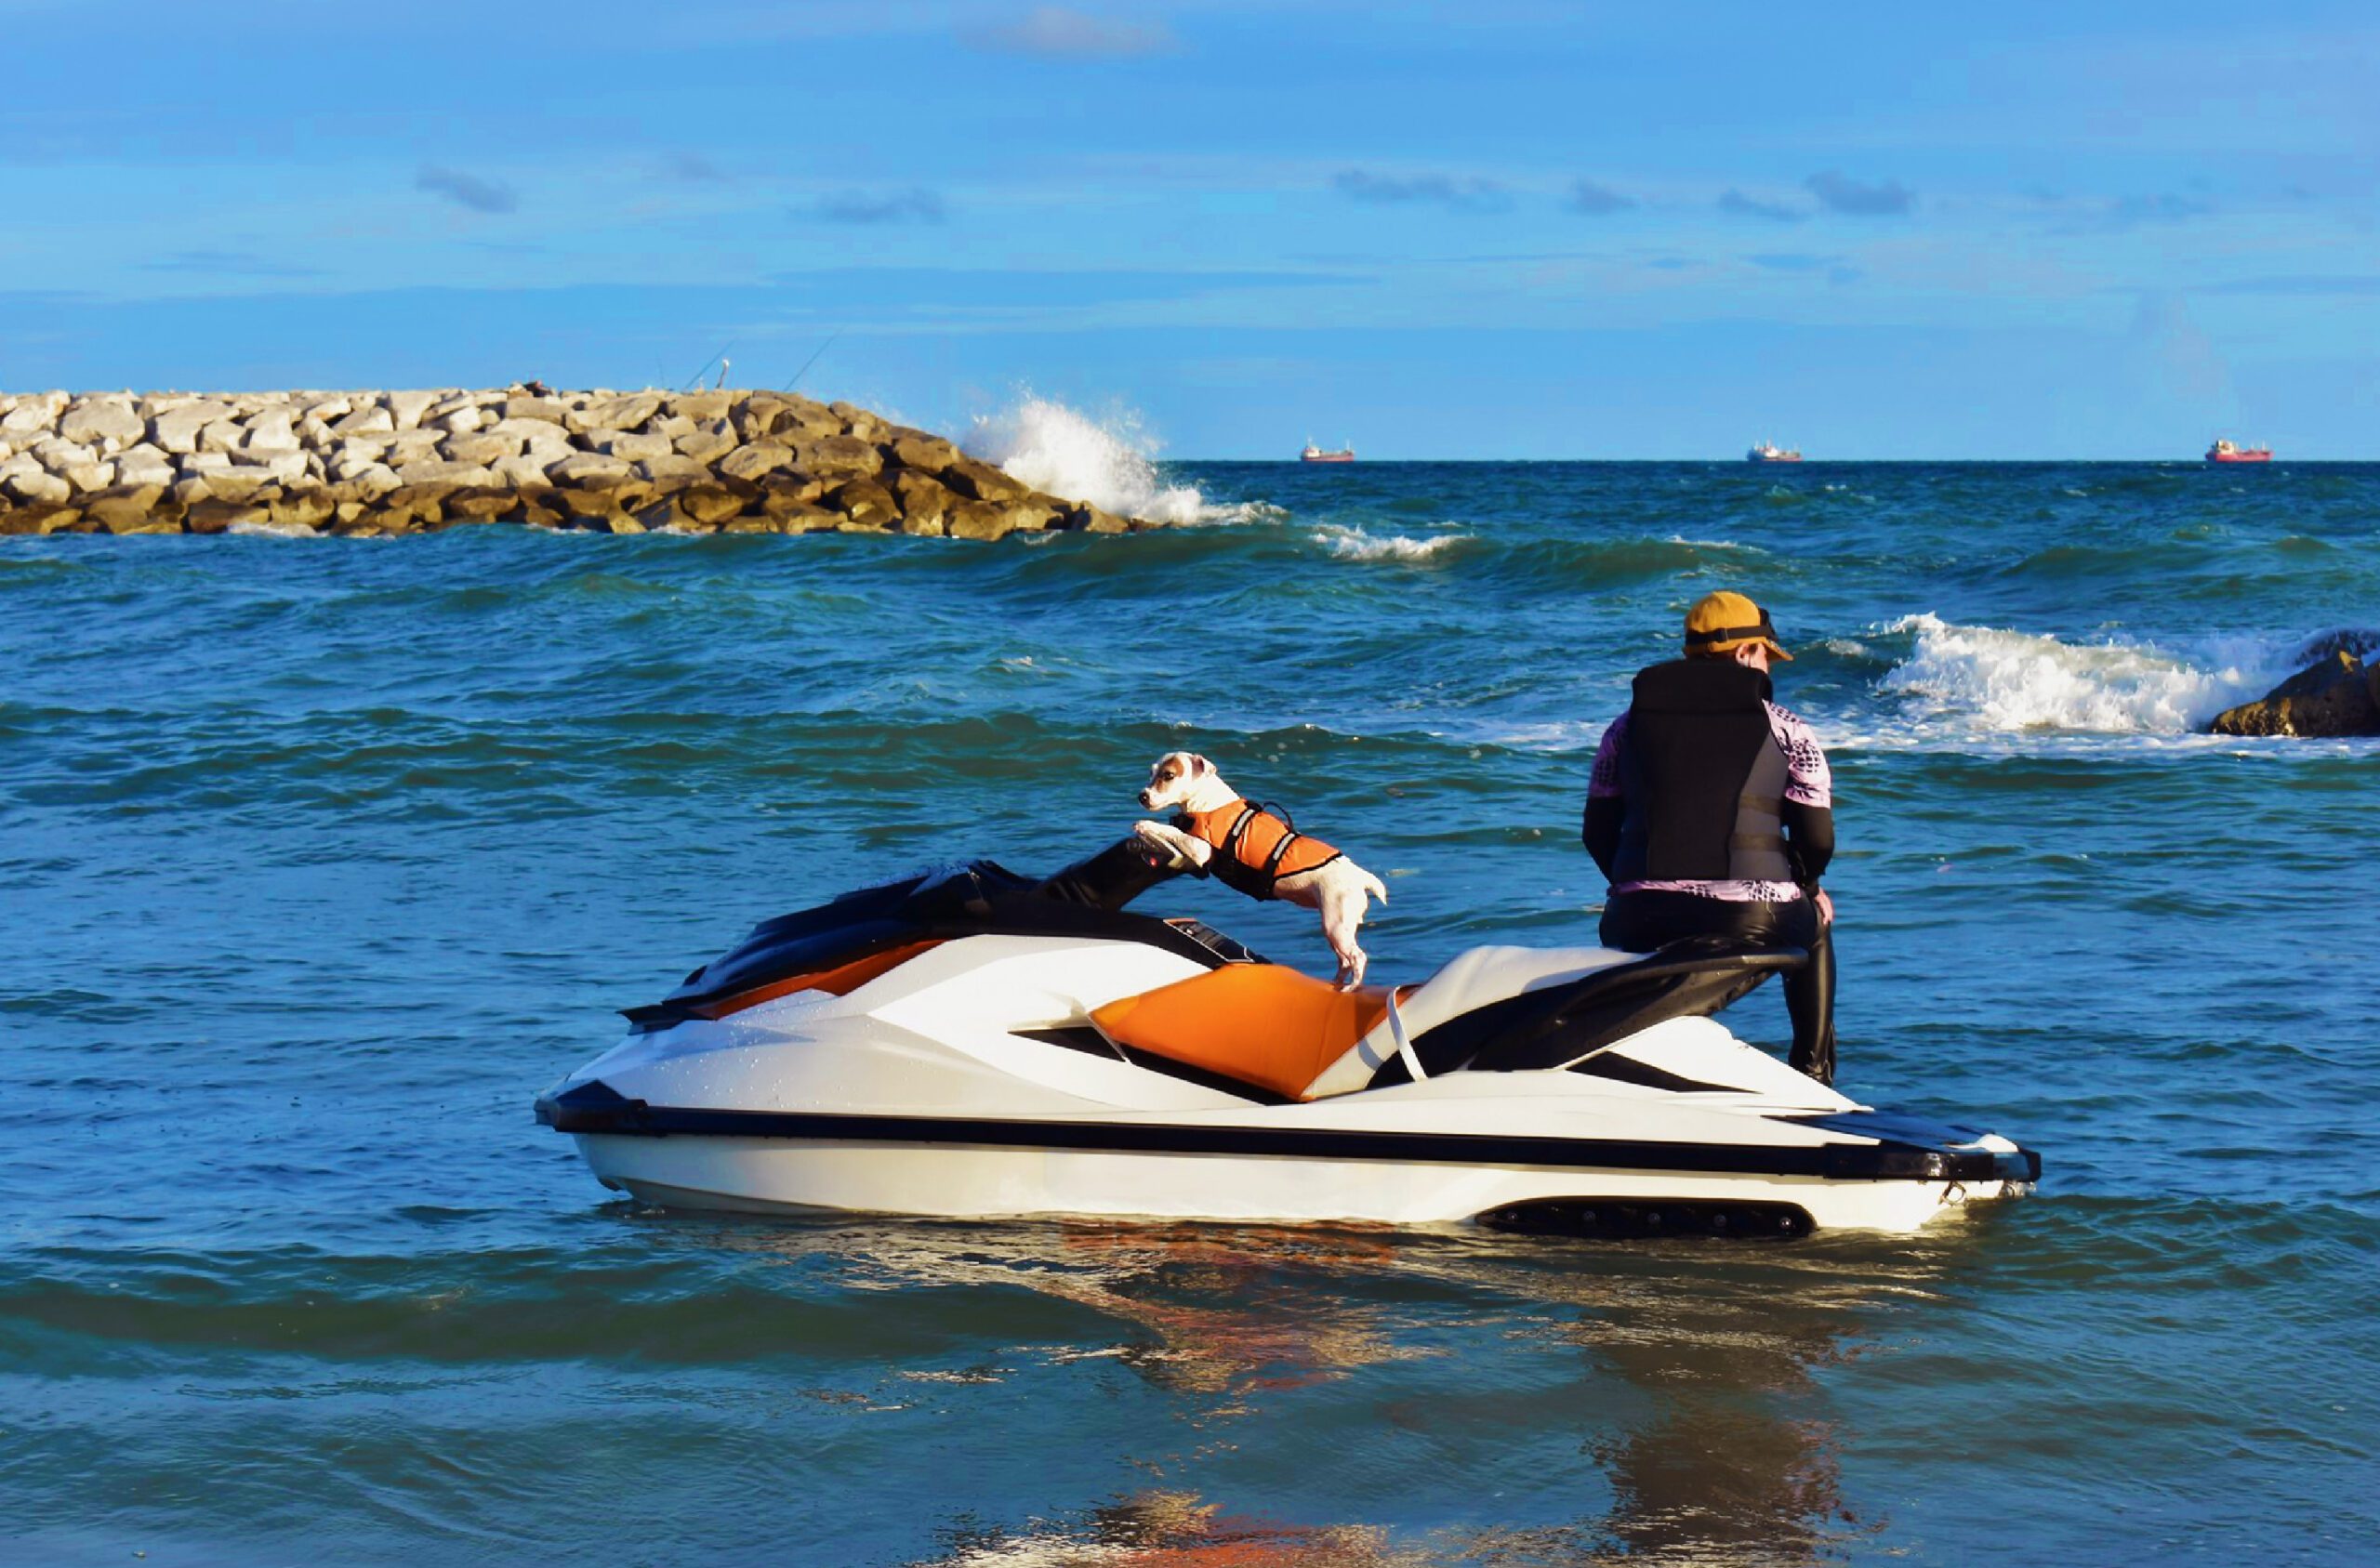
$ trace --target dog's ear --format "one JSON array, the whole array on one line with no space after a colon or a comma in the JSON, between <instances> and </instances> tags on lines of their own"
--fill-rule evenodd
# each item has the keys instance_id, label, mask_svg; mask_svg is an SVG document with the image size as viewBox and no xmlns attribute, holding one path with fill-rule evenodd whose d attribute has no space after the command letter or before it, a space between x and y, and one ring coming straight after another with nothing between
<instances>
[{"instance_id":1,"label":"dog's ear","mask_svg":"<svg viewBox=\"0 0 2380 1568\"><path fill-rule=\"evenodd\" d=\"M1212 764L1201 755L1192 754L1188 757L1189 772L1193 776L1213 771Z\"/></svg>"}]
</instances>

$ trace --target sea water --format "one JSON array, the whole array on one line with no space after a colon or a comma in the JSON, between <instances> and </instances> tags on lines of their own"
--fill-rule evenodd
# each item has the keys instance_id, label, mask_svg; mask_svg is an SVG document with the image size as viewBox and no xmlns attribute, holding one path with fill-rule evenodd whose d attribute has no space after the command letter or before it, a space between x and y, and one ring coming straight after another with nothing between
<instances>
[{"instance_id":1,"label":"sea water","mask_svg":"<svg viewBox=\"0 0 2380 1568\"><path fill-rule=\"evenodd\" d=\"M2380 1262L2375 744L2210 739L2193 727L2281 675L2324 634L2380 627L2380 468L2294 466L1149 465L1061 409L992 422L978 449L1184 525L1129 538L598 537L484 526L396 541L160 537L0 541L0 1559L33 1563L1193 1563L2373 1561ZM1686 605L1722 586L1766 604L1796 655L1777 684L1830 745L1838 790L1842 1085L1857 1098L2002 1129L2045 1155L2040 1194L1905 1237L1736 1245L1236 1226L743 1219L649 1208L601 1190L530 1101L753 921L919 865L975 854L1050 869L1125 830L1151 759L1190 746L1382 876L1393 897L1365 931L1376 978L1410 982L1469 944L1591 942L1603 888L1577 838L1587 765L1636 667L1670 654ZM1149 896L1315 971L1329 965L1312 916L1199 883ZM1773 988L1739 1004L1739 1028L1774 1046L1786 1033Z\"/></svg>"}]
</instances>

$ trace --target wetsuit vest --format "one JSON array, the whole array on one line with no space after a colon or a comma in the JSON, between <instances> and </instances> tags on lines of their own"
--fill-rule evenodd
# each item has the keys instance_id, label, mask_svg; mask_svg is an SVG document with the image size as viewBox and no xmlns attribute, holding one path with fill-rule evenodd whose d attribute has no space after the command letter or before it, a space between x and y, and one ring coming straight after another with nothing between
<instances>
[{"instance_id":1,"label":"wetsuit vest","mask_svg":"<svg viewBox=\"0 0 2380 1568\"><path fill-rule=\"evenodd\" d=\"M1636 675L1621 758L1624 816L1613 882L1751 880L1792 883L1795 878L1782 834L1782 796L1790 777L1786 758L1776 742L1765 703L1772 688L1767 675L1727 659L1681 659L1648 667Z\"/></svg>"},{"instance_id":2,"label":"wetsuit vest","mask_svg":"<svg viewBox=\"0 0 2380 1568\"><path fill-rule=\"evenodd\" d=\"M1341 857L1341 852L1318 839L1298 833L1282 815L1237 797L1210 811L1179 813L1172 824L1215 848L1206 870L1235 889L1261 900L1276 897L1275 887L1280 878L1316 868Z\"/></svg>"}]
</instances>

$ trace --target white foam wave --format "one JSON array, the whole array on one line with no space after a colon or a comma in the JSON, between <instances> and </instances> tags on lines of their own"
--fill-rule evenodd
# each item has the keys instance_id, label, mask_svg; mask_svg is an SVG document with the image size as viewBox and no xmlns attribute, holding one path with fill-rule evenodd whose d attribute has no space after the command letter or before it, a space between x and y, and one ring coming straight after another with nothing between
<instances>
[{"instance_id":1,"label":"white foam wave","mask_svg":"<svg viewBox=\"0 0 2380 1568\"><path fill-rule=\"evenodd\" d=\"M233 535L293 539L322 537L315 529L303 525L244 520L231 522L226 531Z\"/></svg>"},{"instance_id":2,"label":"white foam wave","mask_svg":"<svg viewBox=\"0 0 2380 1568\"><path fill-rule=\"evenodd\" d=\"M1452 551L1472 536L1456 532L1418 538L1401 534L1380 538L1354 526L1326 525L1311 536L1337 559L1357 561L1416 564L1432 562Z\"/></svg>"},{"instance_id":3,"label":"white foam wave","mask_svg":"<svg viewBox=\"0 0 2380 1568\"><path fill-rule=\"evenodd\" d=\"M2196 730L2223 708L2259 694L2273 683L2280 662L2278 647L2250 639L2210 644L2188 656L2145 643L2069 643L2049 636L1949 623L1926 613L1895 621L1883 631L1915 636L1911 653L1880 679L1880 690L1932 704L1926 718L1970 729L2175 735Z\"/></svg>"},{"instance_id":4,"label":"white foam wave","mask_svg":"<svg viewBox=\"0 0 2380 1568\"><path fill-rule=\"evenodd\" d=\"M1241 521L1260 514L1256 506L1223 507L1209 505L1195 486L1166 483L1155 457L1161 445L1136 414L1122 410L1102 422L1066 405L1028 392L999 414L978 416L962 445L969 453L995 464L1020 481L1065 499L1087 502L1117 514L1169 523Z\"/></svg>"}]
</instances>

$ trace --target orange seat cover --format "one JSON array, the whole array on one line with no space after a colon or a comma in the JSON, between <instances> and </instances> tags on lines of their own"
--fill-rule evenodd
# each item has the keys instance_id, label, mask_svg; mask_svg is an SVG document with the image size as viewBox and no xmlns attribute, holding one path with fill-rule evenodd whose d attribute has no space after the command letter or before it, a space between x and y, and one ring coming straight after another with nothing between
<instances>
[{"instance_id":1,"label":"orange seat cover","mask_svg":"<svg viewBox=\"0 0 2380 1568\"><path fill-rule=\"evenodd\" d=\"M1221 1074L1289 1098L1302 1099L1318 1075L1378 1024L1386 1012L1387 987L1363 987L1346 993L1284 965L1230 964L1205 974L1110 1003L1091 1012L1092 1021L1116 1043Z\"/></svg>"}]
</instances>

